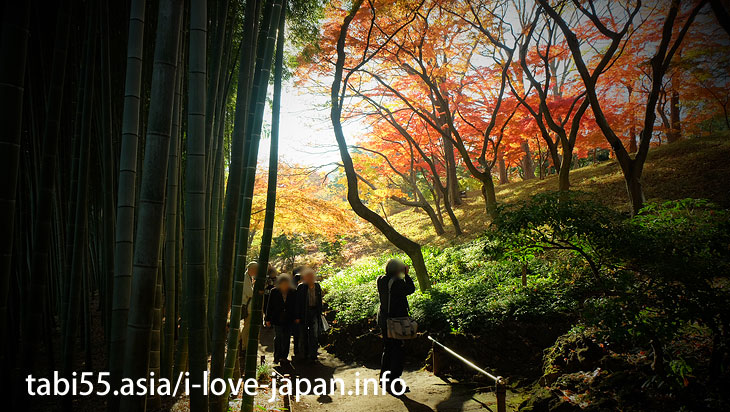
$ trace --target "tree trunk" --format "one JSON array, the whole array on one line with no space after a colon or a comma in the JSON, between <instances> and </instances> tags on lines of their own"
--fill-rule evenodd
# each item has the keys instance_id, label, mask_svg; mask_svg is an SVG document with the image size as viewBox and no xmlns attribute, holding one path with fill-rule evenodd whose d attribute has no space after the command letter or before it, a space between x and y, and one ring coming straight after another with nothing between
<instances>
[{"instance_id":1,"label":"tree trunk","mask_svg":"<svg viewBox=\"0 0 730 412\"><path fill-rule=\"evenodd\" d=\"M535 166L529 144L526 140L521 143L521 147L525 153L522 159L523 180L535 179Z\"/></svg>"},{"instance_id":2,"label":"tree trunk","mask_svg":"<svg viewBox=\"0 0 730 412\"><path fill-rule=\"evenodd\" d=\"M726 1L720 0L710 0L709 2L715 15L717 20L720 25L729 36L730 34L730 11L728 11L728 6Z\"/></svg>"},{"instance_id":3,"label":"tree trunk","mask_svg":"<svg viewBox=\"0 0 730 412\"><path fill-rule=\"evenodd\" d=\"M420 245L399 233L380 216L368 208L359 197L358 184L358 178L348 148L342 127L341 118L342 111L340 91L343 86L343 74L346 57L344 49L348 28L352 20L362 4L362 0L357 0L352 6L341 27L337 44L337 57L333 82L331 89L331 118L347 181L347 200L356 214L372 224L394 245L407 254L411 259L418 279L419 287L422 291L430 288L430 281L423 257Z\"/></svg>"},{"instance_id":4,"label":"tree trunk","mask_svg":"<svg viewBox=\"0 0 730 412\"><path fill-rule=\"evenodd\" d=\"M561 164L561 157L558 151L557 144L548 144L548 148L552 162L552 164L556 172L558 173L560 172ZM550 174L549 171L545 174L547 175Z\"/></svg>"},{"instance_id":5,"label":"tree trunk","mask_svg":"<svg viewBox=\"0 0 730 412\"><path fill-rule=\"evenodd\" d=\"M630 133L629 140L629 147L628 151L631 155L637 152L637 138L636 129L634 125L632 124L630 128L629 135ZM594 156L595 158L595 153Z\"/></svg>"},{"instance_id":6,"label":"tree trunk","mask_svg":"<svg viewBox=\"0 0 730 412\"><path fill-rule=\"evenodd\" d=\"M419 208L423 210L427 215L430 219L437 235L442 236L445 232L444 227L433 208L422 196L418 196L418 201L412 201L396 196L391 196L391 200L393 200L400 204L405 206Z\"/></svg>"},{"instance_id":7,"label":"tree trunk","mask_svg":"<svg viewBox=\"0 0 730 412\"><path fill-rule=\"evenodd\" d=\"M154 295L154 300L152 320L152 325L150 338L149 359L149 366L148 368L150 376L161 376L160 356L162 343L161 338L163 295L162 252L162 247L163 243L161 240L160 245L160 258L157 273L156 285ZM161 398L158 393L148 394L147 407L151 410L159 410L161 407Z\"/></svg>"},{"instance_id":8,"label":"tree trunk","mask_svg":"<svg viewBox=\"0 0 730 412\"><path fill-rule=\"evenodd\" d=\"M446 184L449 194L448 198L452 206L457 205L461 205L460 189L456 172L456 162L454 153L453 142L449 139L445 138L442 139L445 157L446 177Z\"/></svg>"},{"instance_id":9,"label":"tree trunk","mask_svg":"<svg viewBox=\"0 0 730 412\"><path fill-rule=\"evenodd\" d=\"M564 154L562 157L562 163L560 167L559 174L559 191L564 193L570 190L570 184L569 175L572 163L572 155L568 154L572 152L572 147L568 147L569 150L564 150Z\"/></svg>"},{"instance_id":10,"label":"tree trunk","mask_svg":"<svg viewBox=\"0 0 730 412\"><path fill-rule=\"evenodd\" d=\"M188 370L188 338L187 315L180 310L181 306L186 305L187 301L187 276L183 269L184 266L183 261L182 240L176 246L176 259L175 263L176 269L176 294L179 298L176 300L177 314L176 319L180 317L179 326L177 329L177 342L175 346L175 350L173 372L173 376L179 376L180 373ZM181 200L178 207L176 231L178 238L182 239L183 235L182 212L182 193L179 189L178 196Z\"/></svg>"},{"instance_id":11,"label":"tree trunk","mask_svg":"<svg viewBox=\"0 0 730 412\"><path fill-rule=\"evenodd\" d=\"M485 200L486 210L488 216L493 219L496 217L497 209L497 203L494 183L491 177L491 173L487 172L482 180L482 189L481 187L482 194Z\"/></svg>"},{"instance_id":12,"label":"tree trunk","mask_svg":"<svg viewBox=\"0 0 730 412\"><path fill-rule=\"evenodd\" d=\"M460 224L455 214L454 213L453 209L448 201L444 201L444 207L447 212L448 215L457 236L459 236L463 234L463 232L460 226Z\"/></svg>"},{"instance_id":13,"label":"tree trunk","mask_svg":"<svg viewBox=\"0 0 730 412\"><path fill-rule=\"evenodd\" d=\"M679 93L675 90L671 92L670 105L670 126L671 130L667 134L667 140L669 144L675 142L681 138L681 130Z\"/></svg>"},{"instance_id":14,"label":"tree trunk","mask_svg":"<svg viewBox=\"0 0 730 412\"><path fill-rule=\"evenodd\" d=\"M117 132L115 119L117 99L112 88L113 68L111 62L112 55L117 55L112 50L111 44L110 7L109 3L103 3L101 27L102 40L101 51L101 72L102 76L101 95L102 101L100 105L102 113L103 131L101 156L103 183L100 188L104 199L102 212L103 240L101 245L103 257L100 293L102 299L102 311L105 342L109 342L111 331L111 314L113 290L114 264L116 202L115 198L116 178L118 173L117 156L115 149L115 139Z\"/></svg>"},{"instance_id":15,"label":"tree trunk","mask_svg":"<svg viewBox=\"0 0 730 412\"><path fill-rule=\"evenodd\" d=\"M498 156L497 162L499 177L499 184L505 184L509 183L509 180L507 167L505 161L504 156L501 152Z\"/></svg>"},{"instance_id":16,"label":"tree trunk","mask_svg":"<svg viewBox=\"0 0 730 412\"><path fill-rule=\"evenodd\" d=\"M422 208L426 213L429 217L433 224L436 232L439 236L444 234L445 230L442 224L434 210L428 202L424 198Z\"/></svg>"},{"instance_id":17,"label":"tree trunk","mask_svg":"<svg viewBox=\"0 0 730 412\"><path fill-rule=\"evenodd\" d=\"M434 200L435 207L435 211L437 215L439 221L443 224L443 214L441 208L441 202L442 198L441 191L437 186L438 182L436 182L436 178L434 178L432 184L431 192ZM384 208L381 202L381 208L384 212ZM384 216L387 222L387 214Z\"/></svg>"},{"instance_id":18,"label":"tree trunk","mask_svg":"<svg viewBox=\"0 0 730 412\"><path fill-rule=\"evenodd\" d=\"M627 190L631 207L632 215L636 215L643 206L646 200L644 194L641 182L639 177L635 176L635 174L625 174L625 179Z\"/></svg>"}]
</instances>

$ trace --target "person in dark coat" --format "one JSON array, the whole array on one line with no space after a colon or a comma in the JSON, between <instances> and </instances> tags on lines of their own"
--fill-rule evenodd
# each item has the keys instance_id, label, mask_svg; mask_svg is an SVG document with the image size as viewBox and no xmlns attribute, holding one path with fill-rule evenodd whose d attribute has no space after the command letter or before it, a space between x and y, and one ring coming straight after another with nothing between
<instances>
[{"instance_id":1,"label":"person in dark coat","mask_svg":"<svg viewBox=\"0 0 730 412\"><path fill-rule=\"evenodd\" d=\"M383 338L383 351L381 359L381 378L386 371L390 372L384 379L387 389L391 388L390 381L399 378L402 374L404 357L402 340L389 338L387 332L387 318L404 317L409 316L409 309L407 297L415 291L415 285L408 273L410 268L398 259L391 259L386 263L385 274L378 277L377 282L377 287L380 303L378 315L378 322ZM409 392L408 388L404 388L405 392Z\"/></svg>"},{"instance_id":2,"label":"person in dark coat","mask_svg":"<svg viewBox=\"0 0 730 412\"><path fill-rule=\"evenodd\" d=\"M320 285L315 279L315 274L313 269L306 267L301 273L302 282L297 288L297 314L295 322L299 325L299 355L307 358L312 361L316 361L317 357L318 343L318 338L322 328L321 318L322 312L322 290Z\"/></svg>"},{"instance_id":3,"label":"person in dark coat","mask_svg":"<svg viewBox=\"0 0 730 412\"><path fill-rule=\"evenodd\" d=\"M268 306L271 290L275 287L278 275L278 271L270 263L267 269L267 274L265 282L264 291L263 309L265 313L265 311ZM264 327L267 327L265 323L264 322Z\"/></svg>"},{"instance_id":4,"label":"person in dark coat","mask_svg":"<svg viewBox=\"0 0 730 412\"><path fill-rule=\"evenodd\" d=\"M276 285L271 291L266 309L265 322L267 327L273 326L275 331L274 346L274 359L276 363L286 362L288 360L290 344L291 331L293 328L296 311L296 298L294 290L291 287L292 281L290 276L286 274L277 276Z\"/></svg>"}]
</instances>

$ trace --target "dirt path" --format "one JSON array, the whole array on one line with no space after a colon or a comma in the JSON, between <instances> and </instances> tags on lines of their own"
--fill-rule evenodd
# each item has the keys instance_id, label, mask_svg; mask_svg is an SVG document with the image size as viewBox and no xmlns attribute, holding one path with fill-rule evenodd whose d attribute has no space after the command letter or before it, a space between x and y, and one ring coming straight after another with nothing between
<instances>
[{"instance_id":1,"label":"dirt path","mask_svg":"<svg viewBox=\"0 0 730 412\"><path fill-rule=\"evenodd\" d=\"M404 371L403 378L411 389L410 393L400 397L395 397L388 395L372 395L373 390L372 385L368 386L368 395L355 395L356 381L361 382L359 386L362 394L363 379L378 379L377 365L361 365L343 362L324 350L320 350L319 363L311 364L294 362L290 367L276 368L282 372L313 381L319 377L329 383L331 379L341 379L344 384L344 396L339 381L334 391L327 389L327 394L303 396L299 402L292 405L292 411L354 412L359 411L380 412L389 411L427 412L436 411L481 411L496 410L496 398L489 388L479 388L473 385L445 381L426 371L411 368ZM267 361L271 361L273 348L272 344L273 338L271 329L263 329L261 336L262 344L260 354L266 356ZM521 399L517 394L507 392L507 410L514 410ZM380 347L372 349L380 351Z\"/></svg>"}]
</instances>

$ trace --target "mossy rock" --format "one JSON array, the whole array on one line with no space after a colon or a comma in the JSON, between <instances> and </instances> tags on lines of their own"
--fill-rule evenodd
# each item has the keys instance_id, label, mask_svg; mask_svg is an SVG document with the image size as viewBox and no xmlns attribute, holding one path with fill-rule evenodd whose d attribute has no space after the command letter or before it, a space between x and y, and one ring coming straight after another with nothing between
<instances>
[{"instance_id":1,"label":"mossy rock","mask_svg":"<svg viewBox=\"0 0 730 412\"><path fill-rule=\"evenodd\" d=\"M518 411L523 412L549 412L551 401L558 399L553 393L546 389L538 386L535 390L526 395L526 399L518 406Z\"/></svg>"},{"instance_id":2,"label":"mossy rock","mask_svg":"<svg viewBox=\"0 0 730 412\"><path fill-rule=\"evenodd\" d=\"M543 374L539 381L541 385L548 386L554 382L561 374L570 373L581 371L594 370L608 352L595 341L592 330L585 330L577 331L573 330L557 338L554 345L546 350L543 357Z\"/></svg>"}]
</instances>

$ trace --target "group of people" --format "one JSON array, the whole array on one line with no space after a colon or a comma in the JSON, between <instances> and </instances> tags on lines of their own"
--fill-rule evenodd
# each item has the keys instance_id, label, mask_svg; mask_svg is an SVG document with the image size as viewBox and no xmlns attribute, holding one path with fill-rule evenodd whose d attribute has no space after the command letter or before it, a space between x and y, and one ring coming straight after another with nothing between
<instances>
[{"instance_id":1,"label":"group of people","mask_svg":"<svg viewBox=\"0 0 730 412\"><path fill-rule=\"evenodd\" d=\"M307 265L294 269L293 276L286 274L278 274L273 267L269 265L264 306L265 310L265 326L274 328L274 359L276 363L288 362L291 338L293 337L295 358L316 362L320 334L323 328L322 289L316 278L315 271ZM379 296L380 306L378 313L378 325L382 332L383 348L381 363L380 378L387 382L396 380L403 374L403 340L388 338L387 319L408 316L409 310L407 296L415 292L415 284L409 274L409 267L398 259L390 259L386 265L384 275L379 276L376 282ZM253 294L253 282L259 266L253 261L248 267L248 274L244 290L244 302L249 302ZM410 391L408 387L395 390L401 393ZM248 321L242 336L247 336Z\"/></svg>"},{"instance_id":2,"label":"group of people","mask_svg":"<svg viewBox=\"0 0 730 412\"><path fill-rule=\"evenodd\" d=\"M316 362L320 336L323 327L322 306L322 289L316 278L315 270L308 266L304 266L294 269L293 276L285 273L279 275L273 267L268 267L264 302L265 318L264 316L265 327L274 327L274 363L288 363L292 337L294 342L294 358ZM253 295L253 285L259 265L255 262L248 264L248 273L244 286L244 302L250 302ZM247 336L249 322L245 321L244 326L243 336Z\"/></svg>"}]
</instances>

